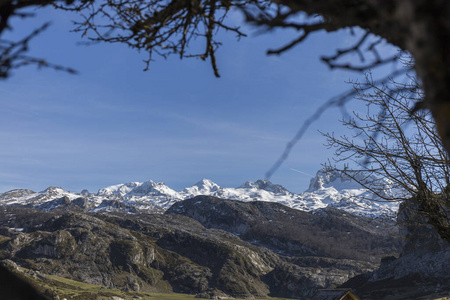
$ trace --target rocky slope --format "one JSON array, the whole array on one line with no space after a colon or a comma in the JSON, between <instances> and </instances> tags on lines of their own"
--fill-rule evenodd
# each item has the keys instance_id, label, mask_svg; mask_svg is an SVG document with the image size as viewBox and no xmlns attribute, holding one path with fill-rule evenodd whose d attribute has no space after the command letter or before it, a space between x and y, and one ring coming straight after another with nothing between
<instances>
[{"instance_id":1,"label":"rocky slope","mask_svg":"<svg viewBox=\"0 0 450 300\"><path fill-rule=\"evenodd\" d=\"M258 201L248 202L226 200L209 196L198 196L191 199L176 203L166 211L166 214L182 214L198 221L207 228L216 228L228 231L255 245L262 246L284 255L295 256L314 256L366 260L378 263L386 253L386 249L396 250L400 248L400 241L394 238L398 233L392 223L388 223L363 217L358 217L333 208L325 208L311 213L289 208L283 205L276 203Z\"/></svg>"},{"instance_id":2,"label":"rocky slope","mask_svg":"<svg viewBox=\"0 0 450 300\"><path fill-rule=\"evenodd\" d=\"M316 289L334 287L347 281L351 277L375 269L374 260L382 256L395 254L395 247L388 247L382 243L374 243L371 249L362 250L373 254L374 259L361 260L356 248L346 257L336 249L344 248L351 234L363 234L367 237L374 235L376 240L387 238L379 228L374 227L362 233L362 219L330 210L322 213L332 215L334 230L324 223L325 215L302 212L275 203L230 201L209 197L199 197L179 203L165 214L127 213L118 211L86 212L81 204L47 211L20 206L0 207L0 258L42 274L52 274L106 287L128 290L192 293L207 298L218 296L251 297L262 297L268 295L298 298L310 296ZM307 227L317 223L317 231L326 230L315 240L323 239L329 244L322 249L310 240L300 238L306 230L293 231L290 236L280 237L278 242L274 239L281 228ZM199 201L208 201L198 214L213 217L222 216L223 225L206 217L200 222L186 215L174 212L184 203L187 208ZM264 231L254 227L262 222L275 223L273 232L267 227Z\"/></svg>"}]
</instances>

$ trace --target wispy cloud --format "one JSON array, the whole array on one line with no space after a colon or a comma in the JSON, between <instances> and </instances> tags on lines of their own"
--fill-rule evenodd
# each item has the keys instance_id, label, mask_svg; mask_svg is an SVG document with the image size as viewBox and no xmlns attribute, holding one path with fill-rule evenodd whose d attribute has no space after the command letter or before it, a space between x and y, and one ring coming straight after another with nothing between
<instances>
[{"instance_id":1,"label":"wispy cloud","mask_svg":"<svg viewBox=\"0 0 450 300\"><path fill-rule=\"evenodd\" d=\"M292 168L288 168L291 170L304 175L311 177L312 177L314 176L310 174L299 170Z\"/></svg>"},{"instance_id":2,"label":"wispy cloud","mask_svg":"<svg viewBox=\"0 0 450 300\"><path fill-rule=\"evenodd\" d=\"M238 137L257 139L283 143L287 141L288 137L285 133L282 133L269 130L251 127L247 125L242 123L232 122L221 120L205 118L192 117L175 113L168 113L167 116L171 118L176 119L185 123L190 124L207 131L214 132L221 135L226 134L230 136L240 136Z\"/></svg>"}]
</instances>

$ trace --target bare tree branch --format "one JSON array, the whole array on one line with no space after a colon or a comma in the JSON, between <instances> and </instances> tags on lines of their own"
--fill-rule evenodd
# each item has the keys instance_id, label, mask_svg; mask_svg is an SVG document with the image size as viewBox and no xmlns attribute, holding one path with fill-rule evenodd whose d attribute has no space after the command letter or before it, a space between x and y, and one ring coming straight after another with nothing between
<instances>
[{"instance_id":1,"label":"bare tree branch","mask_svg":"<svg viewBox=\"0 0 450 300\"><path fill-rule=\"evenodd\" d=\"M449 185L449 177L450 173L448 155L444 149L441 139L436 131L436 125L429 112L425 111L411 113L411 98L417 99L419 88L413 84L399 84L392 80L381 87L367 75L365 84L355 83L356 96L359 101L365 102L368 110L366 114L354 113L352 118L342 120L342 124L356 133L351 139L345 136L337 137L332 134L323 134L327 139L327 146L335 149L335 163L350 163L339 170L382 199L389 201L413 202L416 207L421 218L436 229L442 238L450 242ZM390 194L384 193L387 184L397 192Z\"/></svg>"},{"instance_id":2,"label":"bare tree branch","mask_svg":"<svg viewBox=\"0 0 450 300\"><path fill-rule=\"evenodd\" d=\"M323 113L327 110L335 107L342 108L346 105L348 101L352 100L359 91L355 89L352 89L338 96L332 98L327 101L318 108L313 115L311 115L308 119L304 121L294 137L288 142L282 154L265 175L265 179L269 180L271 177L286 160L289 156L291 152L293 147L297 144L311 125L313 123L319 119ZM405 74L412 70L410 68L403 68L393 72L387 76L373 82L373 84L378 85L388 81L392 77L396 78L397 77ZM361 84L360 89L367 89L372 86Z\"/></svg>"}]
</instances>

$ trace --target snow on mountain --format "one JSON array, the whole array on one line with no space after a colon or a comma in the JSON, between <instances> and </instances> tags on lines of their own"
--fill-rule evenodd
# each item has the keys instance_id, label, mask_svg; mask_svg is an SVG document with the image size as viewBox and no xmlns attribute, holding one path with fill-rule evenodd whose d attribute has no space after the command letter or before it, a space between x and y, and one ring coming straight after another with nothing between
<instances>
[{"instance_id":1,"label":"snow on mountain","mask_svg":"<svg viewBox=\"0 0 450 300\"><path fill-rule=\"evenodd\" d=\"M36 192L26 189L15 189L4 193L0 195L0 201L3 205L6 202L10 201L11 199L26 198L30 195L34 195Z\"/></svg>"},{"instance_id":2,"label":"snow on mountain","mask_svg":"<svg viewBox=\"0 0 450 300\"><path fill-rule=\"evenodd\" d=\"M180 192L181 196L185 199L191 198L200 195L210 195L218 191L221 187L215 183L210 180L206 179L202 179L202 180L198 182L194 185L190 187L186 188L181 191Z\"/></svg>"},{"instance_id":3,"label":"snow on mountain","mask_svg":"<svg viewBox=\"0 0 450 300\"><path fill-rule=\"evenodd\" d=\"M156 206L164 209L168 208L176 202L184 199L179 193L171 189L162 182L156 183L150 180L143 182L134 182L123 184L115 185L100 189L97 194L98 197L106 200L110 198L114 195L132 202L133 203L140 203L139 206L144 206L147 202L151 207Z\"/></svg>"},{"instance_id":4,"label":"snow on mountain","mask_svg":"<svg viewBox=\"0 0 450 300\"><path fill-rule=\"evenodd\" d=\"M291 195L293 194L284 187L280 185L271 183L270 181L264 180L258 180L255 182L247 182L243 184L243 185L238 188L243 189L247 189L264 190L268 192L271 192L280 195Z\"/></svg>"},{"instance_id":5,"label":"snow on mountain","mask_svg":"<svg viewBox=\"0 0 450 300\"><path fill-rule=\"evenodd\" d=\"M133 182L122 184L115 185L100 189L98 192L98 195L117 195L123 197L129 197L136 196L140 197L145 196L158 196L165 195L177 198L181 198L180 197L177 192L173 190L168 187L163 183L156 183L150 180L143 182Z\"/></svg>"},{"instance_id":6,"label":"snow on mountain","mask_svg":"<svg viewBox=\"0 0 450 300\"><path fill-rule=\"evenodd\" d=\"M236 188L221 188L208 195L221 198L234 200L247 201L258 201L277 202L290 207L294 204L297 197L295 194L290 192L286 189L280 185L273 184L269 181L259 180L255 182L248 182Z\"/></svg>"},{"instance_id":7,"label":"snow on mountain","mask_svg":"<svg viewBox=\"0 0 450 300\"><path fill-rule=\"evenodd\" d=\"M334 170L325 170L323 169L318 171L315 177L311 179L309 188L304 192L300 194L302 202L314 201L320 206L320 201L324 205L342 209L353 214L362 215L372 217L385 217L394 216L398 209L399 202L388 202L380 198L366 189L357 182L341 172ZM388 181L378 180L374 180L379 186L382 193L393 195L392 189ZM356 178L363 181L363 178Z\"/></svg>"},{"instance_id":8,"label":"snow on mountain","mask_svg":"<svg viewBox=\"0 0 450 300\"><path fill-rule=\"evenodd\" d=\"M18 189L6 192L7 193L0 194L0 205L27 205L40 204L61 198L66 197L70 200L73 200L80 197L79 194L66 191L61 188L55 187L49 187L43 191L39 192L35 192L30 190L22 189Z\"/></svg>"},{"instance_id":9,"label":"snow on mountain","mask_svg":"<svg viewBox=\"0 0 450 300\"><path fill-rule=\"evenodd\" d=\"M374 217L393 217L398 209L398 203L389 203L383 202L352 179L337 171L319 170L316 175L311 181L309 188L304 192L299 194L292 193L282 186L265 180L258 180L254 182L247 182L236 188L228 188L222 187L208 179L204 179L192 186L177 192L163 183L156 183L150 180L143 182L133 182L115 185L100 189L95 195L85 190L81 193L72 193L59 188L51 187L39 193L28 190L13 190L0 195L0 205L25 205L48 210L60 205L67 205L75 199L85 199L89 204L91 211L113 211L122 209L128 212L140 211L161 212L167 209L176 202L200 195L208 195L232 200L251 201L263 201L276 202L298 210L312 211L329 206L341 209L353 214ZM387 182L385 188L385 193L392 193Z\"/></svg>"}]
</instances>

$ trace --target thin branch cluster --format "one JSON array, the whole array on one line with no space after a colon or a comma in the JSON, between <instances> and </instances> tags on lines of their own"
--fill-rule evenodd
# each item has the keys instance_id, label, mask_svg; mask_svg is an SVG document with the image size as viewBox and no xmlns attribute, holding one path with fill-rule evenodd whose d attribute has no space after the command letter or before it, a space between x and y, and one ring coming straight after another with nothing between
<instances>
[{"instance_id":1,"label":"thin branch cluster","mask_svg":"<svg viewBox=\"0 0 450 300\"><path fill-rule=\"evenodd\" d=\"M355 30L360 25L350 17L346 22L338 22L334 15L337 10L349 11L358 16L368 12L354 3L340 4L325 0L298 5L296 1L232 0L72 0L65 1L51 0L21 0L15 1L3 0L0 4L0 35L8 25L8 20L13 16L23 17L22 9L27 7L51 5L62 10L72 11L81 17L81 21L76 21L74 31L79 32L93 42L122 43L147 54L145 71L149 68L149 63L158 56L165 58L172 54L179 55L179 57L193 57L209 60L215 75L219 76L218 65L216 61L216 52L221 44L217 38L217 31L222 30L228 31L240 38L246 36L239 26L228 25L226 17L231 8L237 8L245 14L247 21L261 29L272 30L278 28L295 30L298 34L292 41L276 49L269 49L266 53L278 55L287 51L301 43L312 34L320 31L335 32L344 28L356 36L356 42L345 49L337 49L334 55L322 56L322 60L331 68L348 69L356 71L366 71L398 60L399 54L382 56L380 48L387 44L385 39L377 36L369 29Z\"/></svg>"},{"instance_id":2,"label":"thin branch cluster","mask_svg":"<svg viewBox=\"0 0 450 300\"><path fill-rule=\"evenodd\" d=\"M356 181L382 199L389 201L415 202L417 206L418 213L437 229L443 238L449 240L449 227L450 169L449 158L441 139L436 130L436 125L429 111L414 109L412 104L419 102L423 95L417 83L402 84L392 81L381 86L375 84L368 73L365 83L354 82L357 99L366 103L366 113L354 112L352 117L342 120L342 124L352 131L353 135L336 136L332 133L324 134L327 139L327 146L335 149L336 157L334 163L345 163L345 167L340 170L345 174ZM388 185L392 192L385 193Z\"/></svg>"},{"instance_id":3,"label":"thin branch cluster","mask_svg":"<svg viewBox=\"0 0 450 300\"><path fill-rule=\"evenodd\" d=\"M17 40L9 40L0 38L0 78L4 79L10 76L12 70L14 70L24 66L34 65L40 68L52 68L52 69L65 71L71 73L77 73L74 69L60 65L48 62L44 59L35 57L28 54L30 42L49 27L49 23L45 23L39 27L31 30L31 32L26 36ZM44 6L53 2L53 0L40 0L6 1L4 0L0 2L0 36L7 30L11 29L10 22L11 18L27 18L32 17L35 15L31 13L22 12L23 9L32 6Z\"/></svg>"},{"instance_id":4,"label":"thin branch cluster","mask_svg":"<svg viewBox=\"0 0 450 300\"><path fill-rule=\"evenodd\" d=\"M305 10L295 10L296 5L291 3L292 1L274 1L276 4L269 5L265 2L254 1L251 5L245 6L243 10L247 16L247 21L259 27L265 28L269 31L277 28L288 29L292 29L298 32L297 37L279 48L267 50L267 54L272 55L279 55L291 49L305 41L309 36L320 31L335 32L342 30L348 30L352 36L356 37L355 41L344 49L335 49L335 54L327 56L322 56L321 60L327 64L331 69L343 69L361 72L372 70L379 66L397 62L401 56L402 52L387 54L383 54L381 49L385 48L388 43L383 37L379 37L369 30L359 28L350 22L346 23L334 22L332 18L327 16L327 12L331 12L336 5L329 3L328 8L318 9L325 12L322 14L312 13L308 14ZM349 8L352 11L358 11L357 5ZM338 6L334 12L343 10L343 7ZM315 5L309 4L311 8Z\"/></svg>"},{"instance_id":5,"label":"thin branch cluster","mask_svg":"<svg viewBox=\"0 0 450 300\"><path fill-rule=\"evenodd\" d=\"M136 0L108 0L106 1L91 1L82 3L77 6L56 6L59 8L79 12L84 20L75 23L75 32L80 32L94 42L120 43L148 54L148 58L145 61L147 70L155 55L165 58L173 54L177 55L181 58L188 57L196 57L204 60L209 59L215 75L219 78L218 66L216 62L216 52L221 43L216 38L219 29L230 31L236 34L238 38L245 36L239 27L228 26L225 22L225 18L232 5L230 1L173 0L169 1L153 0L148 1ZM201 48L197 51L190 49ZM197 47L197 43L203 44Z\"/></svg>"}]
</instances>

